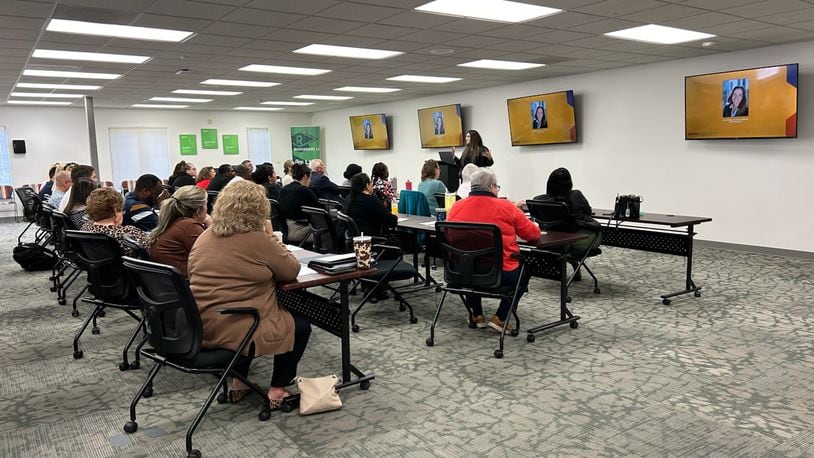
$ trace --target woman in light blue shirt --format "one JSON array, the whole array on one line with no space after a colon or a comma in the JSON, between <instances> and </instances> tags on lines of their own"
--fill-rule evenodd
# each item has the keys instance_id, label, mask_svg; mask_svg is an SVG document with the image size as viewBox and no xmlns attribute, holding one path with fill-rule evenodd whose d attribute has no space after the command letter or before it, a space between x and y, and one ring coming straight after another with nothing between
<instances>
[{"instance_id":1,"label":"woman in light blue shirt","mask_svg":"<svg viewBox=\"0 0 814 458\"><path fill-rule=\"evenodd\" d=\"M425 162L422 168L421 177L422 180L418 187L418 191L424 194L427 200L431 215L434 215L437 207L437 202L435 197L435 193L446 193L447 189L443 182L438 179L440 176L440 168L437 161L430 159Z\"/></svg>"}]
</instances>

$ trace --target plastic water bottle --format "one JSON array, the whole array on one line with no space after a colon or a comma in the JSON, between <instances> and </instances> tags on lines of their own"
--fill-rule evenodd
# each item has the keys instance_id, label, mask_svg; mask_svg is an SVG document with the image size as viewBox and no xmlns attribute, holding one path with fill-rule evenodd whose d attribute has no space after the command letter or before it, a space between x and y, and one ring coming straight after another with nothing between
<instances>
[{"instance_id":1,"label":"plastic water bottle","mask_svg":"<svg viewBox=\"0 0 814 458\"><path fill-rule=\"evenodd\" d=\"M630 217L630 207L628 206L626 206L625 213L625 217L628 218Z\"/></svg>"}]
</instances>

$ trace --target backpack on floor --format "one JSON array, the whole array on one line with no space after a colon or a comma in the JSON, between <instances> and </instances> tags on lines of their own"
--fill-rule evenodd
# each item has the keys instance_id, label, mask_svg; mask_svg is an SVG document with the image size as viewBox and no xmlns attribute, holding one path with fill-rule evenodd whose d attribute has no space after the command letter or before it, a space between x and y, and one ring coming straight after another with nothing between
<instances>
[{"instance_id":1,"label":"backpack on floor","mask_svg":"<svg viewBox=\"0 0 814 458\"><path fill-rule=\"evenodd\" d=\"M57 258L53 252L41 246L34 243L26 243L15 246L13 250L13 258L25 271L36 271L51 270L57 262Z\"/></svg>"}]
</instances>

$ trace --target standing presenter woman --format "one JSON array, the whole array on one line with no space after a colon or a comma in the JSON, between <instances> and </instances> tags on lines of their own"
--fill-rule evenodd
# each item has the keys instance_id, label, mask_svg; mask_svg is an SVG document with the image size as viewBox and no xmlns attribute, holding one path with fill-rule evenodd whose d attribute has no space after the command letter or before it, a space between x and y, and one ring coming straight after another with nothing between
<instances>
[{"instance_id":1,"label":"standing presenter woman","mask_svg":"<svg viewBox=\"0 0 814 458\"><path fill-rule=\"evenodd\" d=\"M488 167L494 164L491 152L487 147L483 145L482 139L479 133L474 130L468 130L465 136L465 147L460 158L460 167L464 168L467 164L472 163L479 167ZM456 148L452 147L451 149L454 154Z\"/></svg>"}]
</instances>

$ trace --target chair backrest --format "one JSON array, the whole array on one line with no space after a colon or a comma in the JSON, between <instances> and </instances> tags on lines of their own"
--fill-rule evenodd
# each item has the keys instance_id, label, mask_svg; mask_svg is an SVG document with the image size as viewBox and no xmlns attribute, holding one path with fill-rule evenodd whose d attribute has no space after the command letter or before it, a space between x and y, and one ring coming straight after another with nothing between
<instances>
[{"instance_id":1,"label":"chair backrest","mask_svg":"<svg viewBox=\"0 0 814 458\"><path fill-rule=\"evenodd\" d=\"M434 193L434 196L436 200L437 207L442 209L446 207L445 194L443 193Z\"/></svg>"},{"instance_id":2,"label":"chair backrest","mask_svg":"<svg viewBox=\"0 0 814 458\"><path fill-rule=\"evenodd\" d=\"M353 250L352 241L353 237L361 235L360 231L354 220L348 215L340 211L337 214L337 219L344 231L345 241L345 249L348 253Z\"/></svg>"},{"instance_id":3,"label":"chair backrest","mask_svg":"<svg viewBox=\"0 0 814 458\"><path fill-rule=\"evenodd\" d=\"M341 210L343 204L340 202L334 200L321 198L322 199L318 199L319 203L327 210L330 212L333 211L337 211Z\"/></svg>"},{"instance_id":4,"label":"chair backrest","mask_svg":"<svg viewBox=\"0 0 814 458\"><path fill-rule=\"evenodd\" d=\"M39 193L39 192L42 188L43 184L41 183L33 183L29 184L24 184L23 187L33 189L35 193Z\"/></svg>"},{"instance_id":5,"label":"chair backrest","mask_svg":"<svg viewBox=\"0 0 814 458\"><path fill-rule=\"evenodd\" d=\"M87 271L88 291L97 299L119 304L132 304L135 300L135 292L131 287L130 281L123 269L121 248L117 240L105 234L79 231L69 230L64 234L71 248L76 255L77 261L83 269Z\"/></svg>"},{"instance_id":6,"label":"chair backrest","mask_svg":"<svg viewBox=\"0 0 814 458\"><path fill-rule=\"evenodd\" d=\"M126 247L130 249L131 255L133 257L142 260L150 260L150 256L147 248L142 245L134 238L129 234L123 234L122 237L121 244Z\"/></svg>"},{"instance_id":7,"label":"chair backrest","mask_svg":"<svg viewBox=\"0 0 814 458\"><path fill-rule=\"evenodd\" d=\"M337 187L339 191L339 193L342 199L347 199L351 192L351 187L349 186L344 186L338 185Z\"/></svg>"},{"instance_id":8,"label":"chair backrest","mask_svg":"<svg viewBox=\"0 0 814 458\"><path fill-rule=\"evenodd\" d=\"M136 180L124 180L121 182L122 192L126 194L127 193L135 190Z\"/></svg>"},{"instance_id":9,"label":"chair backrest","mask_svg":"<svg viewBox=\"0 0 814 458\"><path fill-rule=\"evenodd\" d=\"M503 261L502 238L499 227L493 224L456 222L437 222L436 227L436 232L441 250L441 256L444 261L445 271L445 282L451 287L481 289L498 288L502 280L502 265Z\"/></svg>"},{"instance_id":10,"label":"chair backrest","mask_svg":"<svg viewBox=\"0 0 814 458\"><path fill-rule=\"evenodd\" d=\"M69 243L65 235L67 231L75 229L69 217L63 213L56 210L51 211L52 223L52 238L56 250L64 255L68 253L70 249Z\"/></svg>"},{"instance_id":11,"label":"chair backrest","mask_svg":"<svg viewBox=\"0 0 814 458\"><path fill-rule=\"evenodd\" d=\"M429 206L425 195L421 192L415 191L401 190L399 197L399 202L398 209L399 213L421 216L431 216Z\"/></svg>"},{"instance_id":12,"label":"chair backrest","mask_svg":"<svg viewBox=\"0 0 814 458\"><path fill-rule=\"evenodd\" d=\"M288 227L287 223L286 218L282 215L280 205L278 201L274 199L268 199L270 206L270 218L272 225L274 231L280 231L284 234L283 241L287 243L288 237Z\"/></svg>"},{"instance_id":13,"label":"chair backrest","mask_svg":"<svg viewBox=\"0 0 814 458\"><path fill-rule=\"evenodd\" d=\"M526 204L532 218L539 223L542 229L547 230L572 231L574 226L574 220L571 215L568 206L562 202L551 200L527 200Z\"/></svg>"},{"instance_id":14,"label":"chair backrest","mask_svg":"<svg viewBox=\"0 0 814 458\"><path fill-rule=\"evenodd\" d=\"M138 294L139 303L145 315L149 344L161 356L183 359L192 359L200 352L203 336L202 323L195 300L183 275L175 268L171 266L128 257L123 257L123 266L133 283Z\"/></svg>"},{"instance_id":15,"label":"chair backrest","mask_svg":"<svg viewBox=\"0 0 814 458\"><path fill-rule=\"evenodd\" d=\"M52 232L53 227L53 223L52 214L55 210L51 207L47 205L42 205L41 210L39 213L37 223L39 227L43 230L47 232Z\"/></svg>"},{"instance_id":16,"label":"chair backrest","mask_svg":"<svg viewBox=\"0 0 814 458\"><path fill-rule=\"evenodd\" d=\"M112 188L114 187L114 183L111 181L102 181L101 183L102 187L108 188Z\"/></svg>"},{"instance_id":17,"label":"chair backrest","mask_svg":"<svg viewBox=\"0 0 814 458\"><path fill-rule=\"evenodd\" d=\"M7 185L2 185L4 186L0 186L0 200L13 200L14 193L14 189L13 186Z\"/></svg>"},{"instance_id":18,"label":"chair backrest","mask_svg":"<svg viewBox=\"0 0 814 458\"><path fill-rule=\"evenodd\" d=\"M23 217L26 222L36 221L39 212L40 212L42 205L41 201L35 190L29 187L22 187L15 189L15 191L23 207Z\"/></svg>"},{"instance_id":19,"label":"chair backrest","mask_svg":"<svg viewBox=\"0 0 814 458\"><path fill-rule=\"evenodd\" d=\"M305 214L312 231L314 250L320 253L339 253L342 248L335 225L328 211L324 209L312 207L303 206L302 210Z\"/></svg>"}]
</instances>

